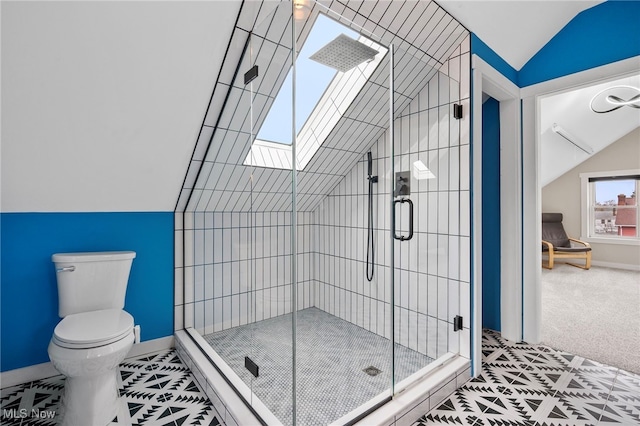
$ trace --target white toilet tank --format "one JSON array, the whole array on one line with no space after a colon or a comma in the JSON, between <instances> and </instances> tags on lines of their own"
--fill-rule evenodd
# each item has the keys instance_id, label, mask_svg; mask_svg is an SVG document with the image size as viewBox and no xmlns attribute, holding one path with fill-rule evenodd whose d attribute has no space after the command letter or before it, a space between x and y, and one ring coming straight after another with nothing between
<instances>
[{"instance_id":1,"label":"white toilet tank","mask_svg":"<svg viewBox=\"0 0 640 426\"><path fill-rule=\"evenodd\" d=\"M52 260L55 264L59 301L59 316L63 318L71 314L106 309L123 309L130 270L132 263L137 254L132 251L114 251L110 252L60 253L52 255Z\"/></svg>"}]
</instances>

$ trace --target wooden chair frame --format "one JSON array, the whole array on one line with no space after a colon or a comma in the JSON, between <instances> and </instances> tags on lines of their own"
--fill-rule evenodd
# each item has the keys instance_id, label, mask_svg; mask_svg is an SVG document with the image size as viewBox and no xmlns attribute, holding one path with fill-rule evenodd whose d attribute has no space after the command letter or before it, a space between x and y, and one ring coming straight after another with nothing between
<instances>
[{"instance_id":1,"label":"wooden chair frame","mask_svg":"<svg viewBox=\"0 0 640 426\"><path fill-rule=\"evenodd\" d=\"M566 263L573 266L587 270L590 269L591 263L591 251L583 252L572 252L559 250L555 250L553 245L549 242L542 240L542 243L548 247L548 251L541 253L548 255L548 260L546 266L543 258L542 266L547 269L552 269L554 265L555 259L585 259L585 265L583 266L578 264L567 262ZM590 247L589 243L573 238L569 237L570 241L584 245L586 247Z\"/></svg>"}]
</instances>

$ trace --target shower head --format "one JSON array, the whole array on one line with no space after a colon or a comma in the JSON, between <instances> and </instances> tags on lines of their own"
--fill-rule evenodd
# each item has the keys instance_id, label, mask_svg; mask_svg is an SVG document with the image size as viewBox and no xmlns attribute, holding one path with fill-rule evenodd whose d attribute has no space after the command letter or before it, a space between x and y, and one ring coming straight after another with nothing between
<instances>
[{"instance_id":1,"label":"shower head","mask_svg":"<svg viewBox=\"0 0 640 426\"><path fill-rule=\"evenodd\" d=\"M366 45L343 34L340 35L309 57L312 60L342 72L345 72L363 63L374 59L378 51Z\"/></svg>"}]
</instances>

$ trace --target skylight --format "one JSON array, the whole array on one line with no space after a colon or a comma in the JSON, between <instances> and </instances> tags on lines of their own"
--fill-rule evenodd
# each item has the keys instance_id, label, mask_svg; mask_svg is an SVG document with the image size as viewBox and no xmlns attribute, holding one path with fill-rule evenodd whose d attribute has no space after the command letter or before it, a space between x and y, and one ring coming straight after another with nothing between
<instances>
[{"instance_id":1,"label":"skylight","mask_svg":"<svg viewBox=\"0 0 640 426\"><path fill-rule=\"evenodd\" d=\"M352 38L357 38L359 34L320 13L297 59L296 66L297 91L296 106L296 132L299 132L333 78L337 74L335 70L310 59L312 55L339 35L344 34ZM292 71L290 70L267 116L258 133L257 139L277 143L291 144L292 130L281 124L289 122L292 115L291 88Z\"/></svg>"},{"instance_id":2,"label":"skylight","mask_svg":"<svg viewBox=\"0 0 640 426\"><path fill-rule=\"evenodd\" d=\"M297 169L303 170L355 98L388 50L324 15L319 14L296 60L296 122L298 162ZM292 114L291 89L292 74L290 70L261 127L244 163L246 165L284 169L291 169L291 146L292 132L290 126L282 123L290 123ZM360 45L365 58L368 50L369 60L343 72L317 62L309 57L315 56L338 42L344 45L346 40L347 46Z\"/></svg>"}]
</instances>

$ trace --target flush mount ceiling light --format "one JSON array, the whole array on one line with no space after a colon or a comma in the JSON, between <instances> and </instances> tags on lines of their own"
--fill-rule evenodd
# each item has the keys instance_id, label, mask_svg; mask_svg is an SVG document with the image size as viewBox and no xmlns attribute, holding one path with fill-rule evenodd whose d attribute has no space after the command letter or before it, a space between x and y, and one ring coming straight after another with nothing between
<instances>
[{"instance_id":1,"label":"flush mount ceiling light","mask_svg":"<svg viewBox=\"0 0 640 426\"><path fill-rule=\"evenodd\" d=\"M294 0L293 4L294 8L293 16L294 14L294 19L298 20L302 20L306 19L309 15L311 10L308 4L308 0Z\"/></svg>"},{"instance_id":2,"label":"flush mount ceiling light","mask_svg":"<svg viewBox=\"0 0 640 426\"><path fill-rule=\"evenodd\" d=\"M633 108L640 109L640 89L632 86L622 85L607 88L597 93L592 99L590 105L593 112L601 114L614 111L626 106Z\"/></svg>"}]
</instances>

